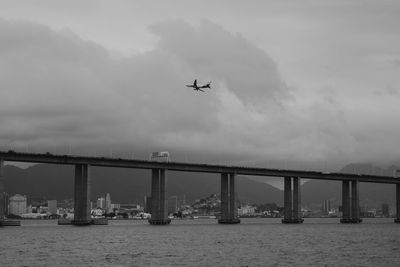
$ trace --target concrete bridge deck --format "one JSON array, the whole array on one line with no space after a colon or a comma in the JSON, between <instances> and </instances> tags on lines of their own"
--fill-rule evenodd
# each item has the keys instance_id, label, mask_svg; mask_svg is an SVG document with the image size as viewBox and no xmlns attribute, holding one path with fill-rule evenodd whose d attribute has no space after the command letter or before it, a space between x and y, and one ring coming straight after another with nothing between
<instances>
[{"instance_id":1,"label":"concrete bridge deck","mask_svg":"<svg viewBox=\"0 0 400 267\"><path fill-rule=\"evenodd\" d=\"M205 164L170 162L159 162L153 161L115 158L56 155L48 153L37 154L31 153L22 153L11 151L4 152L0 151L0 193L4 190L3 172L4 162L20 162L75 165L74 216L73 225L91 225L90 203L91 185L90 170L91 166L122 168L128 168L151 169L151 208L152 218L148 220L150 224L161 225L170 223L167 212L166 171L202 172L207 173L219 173L221 177L221 217L218 222L222 224L233 224L240 223L237 212L237 190L235 176L241 175L280 177L284 178L284 216L283 223L302 223L303 219L301 215L301 197L300 178L327 180L336 180L342 182L342 197L343 215L340 223L360 223L359 198L358 186L359 182L396 184L396 223L400 223L400 179L395 177L360 174L332 173L309 171L274 169L255 167L247 167ZM4 222L4 198L0 195L0 223Z\"/></svg>"},{"instance_id":2,"label":"concrete bridge deck","mask_svg":"<svg viewBox=\"0 0 400 267\"><path fill-rule=\"evenodd\" d=\"M255 167L248 167L192 163L170 162L159 162L144 160L128 159L116 158L94 157L63 155L55 155L48 153L23 153L11 151L5 152L0 151L0 159L10 162L19 162L40 163L70 165L74 165L87 164L92 166L126 168L151 169L164 169L172 171L197 172L214 173L233 173L237 175L263 176L278 177L296 177L308 179L333 180L340 181L352 181L378 183L400 184L400 178L393 177L362 174L334 173L311 171L296 170L274 169Z\"/></svg>"}]
</instances>

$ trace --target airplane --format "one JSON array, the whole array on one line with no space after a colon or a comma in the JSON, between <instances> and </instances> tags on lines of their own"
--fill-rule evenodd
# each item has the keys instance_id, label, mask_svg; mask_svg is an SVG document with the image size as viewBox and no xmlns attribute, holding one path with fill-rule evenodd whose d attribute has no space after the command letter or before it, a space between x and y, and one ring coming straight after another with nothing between
<instances>
[{"instance_id":1,"label":"airplane","mask_svg":"<svg viewBox=\"0 0 400 267\"><path fill-rule=\"evenodd\" d=\"M210 82L207 84L202 86L198 86L197 83L197 79L195 79L193 85L185 85L188 87L192 87L193 89L193 90L205 92L205 91L201 89L203 88L210 88L210 86L211 82Z\"/></svg>"},{"instance_id":2,"label":"airplane","mask_svg":"<svg viewBox=\"0 0 400 267\"><path fill-rule=\"evenodd\" d=\"M202 88L210 88L211 90L210 83L211 85L211 81L205 85L199 87Z\"/></svg>"}]
</instances>

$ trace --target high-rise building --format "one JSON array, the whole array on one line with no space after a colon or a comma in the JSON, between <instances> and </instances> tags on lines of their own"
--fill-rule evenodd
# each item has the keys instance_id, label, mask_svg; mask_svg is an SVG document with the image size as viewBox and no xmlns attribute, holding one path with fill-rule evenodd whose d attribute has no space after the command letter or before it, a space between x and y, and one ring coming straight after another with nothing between
<instances>
[{"instance_id":1,"label":"high-rise building","mask_svg":"<svg viewBox=\"0 0 400 267\"><path fill-rule=\"evenodd\" d=\"M178 196L170 196L168 199L168 213L174 213L178 212Z\"/></svg>"},{"instance_id":2,"label":"high-rise building","mask_svg":"<svg viewBox=\"0 0 400 267\"><path fill-rule=\"evenodd\" d=\"M97 208L105 209L105 199L102 197L101 197L97 199Z\"/></svg>"},{"instance_id":3,"label":"high-rise building","mask_svg":"<svg viewBox=\"0 0 400 267\"><path fill-rule=\"evenodd\" d=\"M111 198L109 193L106 194L105 203L105 208L107 213L108 213L112 212L111 205Z\"/></svg>"},{"instance_id":4,"label":"high-rise building","mask_svg":"<svg viewBox=\"0 0 400 267\"><path fill-rule=\"evenodd\" d=\"M382 215L385 217L389 217L390 214L389 209L389 205L385 203L383 203L382 206Z\"/></svg>"},{"instance_id":5,"label":"high-rise building","mask_svg":"<svg viewBox=\"0 0 400 267\"><path fill-rule=\"evenodd\" d=\"M329 200L324 200L322 206L322 214L327 215L331 209L331 201Z\"/></svg>"},{"instance_id":6,"label":"high-rise building","mask_svg":"<svg viewBox=\"0 0 400 267\"><path fill-rule=\"evenodd\" d=\"M48 212L52 215L57 214L57 200L48 200Z\"/></svg>"},{"instance_id":7,"label":"high-rise building","mask_svg":"<svg viewBox=\"0 0 400 267\"><path fill-rule=\"evenodd\" d=\"M26 213L27 207L27 200L26 196L20 195L21 194L17 194L9 198L9 214L18 215L20 215Z\"/></svg>"},{"instance_id":8,"label":"high-rise building","mask_svg":"<svg viewBox=\"0 0 400 267\"><path fill-rule=\"evenodd\" d=\"M180 206L182 206L186 205L186 195L184 195L186 194L182 195L180 202Z\"/></svg>"}]
</instances>

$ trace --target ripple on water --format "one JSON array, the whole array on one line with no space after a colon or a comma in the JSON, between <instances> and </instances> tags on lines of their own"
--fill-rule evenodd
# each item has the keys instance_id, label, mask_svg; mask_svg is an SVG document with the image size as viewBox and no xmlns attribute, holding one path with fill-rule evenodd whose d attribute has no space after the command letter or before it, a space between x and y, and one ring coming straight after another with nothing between
<instances>
[{"instance_id":1,"label":"ripple on water","mask_svg":"<svg viewBox=\"0 0 400 267\"><path fill-rule=\"evenodd\" d=\"M15 228L2 228L0 234L0 266L153 266L157 265L166 266L299 266L400 266L400 225L381 219L369 220L359 225L347 225L339 224L337 219L307 219L305 223L300 225L282 225L279 220L269 219L243 219L241 225L218 225L215 220L174 221L171 225L163 227L152 226L140 221L113 221L107 226L76 227L70 226L57 226L54 221L23 221L23 226Z\"/></svg>"}]
</instances>

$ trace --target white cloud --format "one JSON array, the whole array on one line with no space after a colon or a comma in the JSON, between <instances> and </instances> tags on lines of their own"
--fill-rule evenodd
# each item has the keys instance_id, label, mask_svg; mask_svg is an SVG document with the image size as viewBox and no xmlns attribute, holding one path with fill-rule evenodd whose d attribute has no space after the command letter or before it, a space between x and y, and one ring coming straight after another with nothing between
<instances>
[{"instance_id":1,"label":"white cloud","mask_svg":"<svg viewBox=\"0 0 400 267\"><path fill-rule=\"evenodd\" d=\"M177 20L158 23L150 28L161 37L159 48L168 53L173 55L188 68L199 75L223 81L231 91L235 93L246 104L260 106L280 104L288 95L288 89L280 77L275 62L264 52L239 35L234 35L226 31L220 26L208 21L203 21L197 29L190 25L181 21Z\"/></svg>"}]
</instances>

